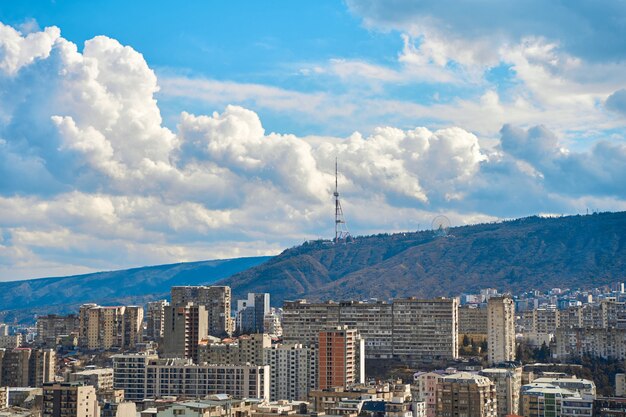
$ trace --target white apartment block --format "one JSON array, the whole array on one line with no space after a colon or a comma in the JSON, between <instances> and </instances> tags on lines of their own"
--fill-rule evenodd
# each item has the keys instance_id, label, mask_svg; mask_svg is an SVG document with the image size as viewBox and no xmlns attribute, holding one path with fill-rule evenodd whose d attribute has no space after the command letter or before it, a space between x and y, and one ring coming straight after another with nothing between
<instances>
[{"instance_id":1,"label":"white apartment block","mask_svg":"<svg viewBox=\"0 0 626 417\"><path fill-rule=\"evenodd\" d=\"M203 398L208 395L215 394L229 394L236 398L256 398L269 400L270 394L270 366L211 364L194 365L190 359L157 359L155 355L127 354L113 356L114 366L114 389L125 389L125 396L128 400L137 401L146 398L157 398L167 396L194 398Z\"/></svg>"},{"instance_id":2,"label":"white apartment block","mask_svg":"<svg viewBox=\"0 0 626 417\"><path fill-rule=\"evenodd\" d=\"M272 401L281 400L292 400L307 401L310 390L316 389L317 385L317 369L316 352L315 348L307 347L300 344L279 344L264 349L264 363L270 367L270 398Z\"/></svg>"}]
</instances>

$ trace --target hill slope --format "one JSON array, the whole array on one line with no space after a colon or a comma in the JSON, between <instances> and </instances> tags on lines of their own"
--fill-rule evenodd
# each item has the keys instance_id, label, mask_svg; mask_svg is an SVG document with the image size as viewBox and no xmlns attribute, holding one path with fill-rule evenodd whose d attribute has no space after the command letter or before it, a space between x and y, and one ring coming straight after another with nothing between
<instances>
[{"instance_id":1,"label":"hill slope","mask_svg":"<svg viewBox=\"0 0 626 417\"><path fill-rule=\"evenodd\" d=\"M133 269L64 277L35 279L22 281L0 282L0 310L21 310L53 312L62 312L73 311L81 303L94 302L106 305L122 303L139 303L165 297L169 294L170 287L176 285L194 285L209 284L267 261L271 257L250 257L233 259L205 261L154 266Z\"/></svg>"},{"instance_id":2,"label":"hill slope","mask_svg":"<svg viewBox=\"0 0 626 417\"><path fill-rule=\"evenodd\" d=\"M428 297L477 291L481 288L491 287L516 292L534 289L593 287L626 280L626 212L554 218L531 217L508 222L451 228L449 237L435 238L432 232L422 232L360 237L348 244L332 245L328 242L313 242L286 251L265 263L219 282L233 287L233 298L241 297L247 292L272 292L272 304L279 305L286 299L306 298L314 300L382 298L409 296Z\"/></svg>"}]
</instances>

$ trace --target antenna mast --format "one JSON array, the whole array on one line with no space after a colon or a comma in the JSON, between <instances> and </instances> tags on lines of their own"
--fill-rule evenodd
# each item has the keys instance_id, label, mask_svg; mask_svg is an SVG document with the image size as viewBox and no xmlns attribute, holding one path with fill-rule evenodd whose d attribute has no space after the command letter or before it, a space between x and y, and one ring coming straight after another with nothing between
<instances>
[{"instance_id":1,"label":"antenna mast","mask_svg":"<svg viewBox=\"0 0 626 417\"><path fill-rule=\"evenodd\" d=\"M346 240L350 235L343 214L343 212L339 198L338 185L338 166L337 159L336 157L335 166L335 189L334 194L335 202L335 237L334 242L338 243L343 240Z\"/></svg>"}]
</instances>

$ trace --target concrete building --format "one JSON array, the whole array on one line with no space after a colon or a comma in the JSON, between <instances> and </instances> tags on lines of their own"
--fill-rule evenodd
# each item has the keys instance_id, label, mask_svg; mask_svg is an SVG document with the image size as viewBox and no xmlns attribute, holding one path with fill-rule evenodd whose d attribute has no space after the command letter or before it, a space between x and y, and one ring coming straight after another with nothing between
<instances>
[{"instance_id":1,"label":"concrete building","mask_svg":"<svg viewBox=\"0 0 626 417\"><path fill-rule=\"evenodd\" d=\"M37 342L46 346L55 346L57 338L61 336L69 335L73 333L78 334L80 323L79 317L75 314L71 314L66 316L52 314L42 316L37 317L37 333L36 340Z\"/></svg>"},{"instance_id":2,"label":"concrete building","mask_svg":"<svg viewBox=\"0 0 626 417\"><path fill-rule=\"evenodd\" d=\"M497 413L498 417L505 417L508 415L515 415L519 414L520 406L520 392L522 384L522 367L497 368L491 368L483 369L480 374L489 378L495 384L497 401Z\"/></svg>"},{"instance_id":3,"label":"concrete building","mask_svg":"<svg viewBox=\"0 0 626 417\"><path fill-rule=\"evenodd\" d=\"M317 336L321 330L342 325L346 325L357 330L365 340L365 350L367 358L396 358L409 362L448 360L456 359L458 355L458 300L442 298L427 300L410 298L394 300L391 304L379 302L308 303L304 300L283 303L283 340L288 343L300 343L311 346L317 343Z\"/></svg>"},{"instance_id":4,"label":"concrete building","mask_svg":"<svg viewBox=\"0 0 626 417\"><path fill-rule=\"evenodd\" d=\"M80 307L79 314L79 345L84 348L92 350L108 350L113 348L134 349L142 339L143 308L136 306L110 306L104 307L93 304L85 304Z\"/></svg>"},{"instance_id":5,"label":"concrete building","mask_svg":"<svg viewBox=\"0 0 626 417\"><path fill-rule=\"evenodd\" d=\"M96 397L95 387L91 386L84 386L79 383L46 383L43 387L43 402L42 417L99 417L99 409Z\"/></svg>"},{"instance_id":6,"label":"concrete building","mask_svg":"<svg viewBox=\"0 0 626 417\"><path fill-rule=\"evenodd\" d=\"M0 349L0 386L21 387L40 387L45 383L54 380L56 354L54 350L46 349L15 348L10 350Z\"/></svg>"},{"instance_id":7,"label":"concrete building","mask_svg":"<svg viewBox=\"0 0 626 417\"><path fill-rule=\"evenodd\" d=\"M543 417L547 416L562 417L591 417L593 414L593 409L594 397L582 395L578 392L569 390L552 384L534 382L521 387L521 408L523 417Z\"/></svg>"},{"instance_id":8,"label":"concrete building","mask_svg":"<svg viewBox=\"0 0 626 417\"><path fill-rule=\"evenodd\" d=\"M146 370L147 366L150 361L158 359L158 356L153 354L137 353L133 354L120 354L112 356L113 364L113 385L114 389L123 389L125 398L131 401L138 401L145 398L146 386Z\"/></svg>"},{"instance_id":9,"label":"concrete building","mask_svg":"<svg viewBox=\"0 0 626 417\"><path fill-rule=\"evenodd\" d=\"M413 393L413 399L419 402L423 402L425 411L426 417L436 417L437 409L437 387L445 376L449 374L444 371L433 371L431 372L419 372L414 374Z\"/></svg>"},{"instance_id":10,"label":"concrete building","mask_svg":"<svg viewBox=\"0 0 626 417\"><path fill-rule=\"evenodd\" d=\"M22 343L22 335L20 334L16 334L14 335L0 336L0 349L12 349L20 347Z\"/></svg>"},{"instance_id":11,"label":"concrete building","mask_svg":"<svg viewBox=\"0 0 626 417\"><path fill-rule=\"evenodd\" d=\"M143 328L144 312L143 307L135 306L126 306L123 316L123 331L122 348L133 350L137 347L137 344L142 342L143 338Z\"/></svg>"},{"instance_id":12,"label":"concrete building","mask_svg":"<svg viewBox=\"0 0 626 417\"><path fill-rule=\"evenodd\" d=\"M91 385L98 390L102 390L104 391L113 389L113 375L114 371L113 368L97 368L93 369L87 369L82 371L71 373L69 376L69 382L79 382L85 385Z\"/></svg>"},{"instance_id":13,"label":"concrete building","mask_svg":"<svg viewBox=\"0 0 626 417\"><path fill-rule=\"evenodd\" d=\"M589 397L596 397L596 387L594 382L590 380L568 376L549 377L543 376L533 380L533 383L542 384L549 384L575 392L579 393L581 395Z\"/></svg>"},{"instance_id":14,"label":"concrete building","mask_svg":"<svg viewBox=\"0 0 626 417\"><path fill-rule=\"evenodd\" d=\"M0 387L0 410L8 407L9 405L9 388L7 387Z\"/></svg>"},{"instance_id":15,"label":"concrete building","mask_svg":"<svg viewBox=\"0 0 626 417\"><path fill-rule=\"evenodd\" d=\"M608 359L626 360L626 329L606 328L558 328L555 339L556 345L555 357L561 360L580 357L586 355Z\"/></svg>"},{"instance_id":16,"label":"concrete building","mask_svg":"<svg viewBox=\"0 0 626 417\"><path fill-rule=\"evenodd\" d=\"M248 293L247 299L237 301L236 322L236 331L240 334L244 334L265 333L264 316L270 312L270 293Z\"/></svg>"},{"instance_id":17,"label":"concrete building","mask_svg":"<svg viewBox=\"0 0 626 417\"><path fill-rule=\"evenodd\" d=\"M148 340L159 342L162 340L164 334L165 316L165 307L169 305L169 302L165 300L160 300L156 301L150 302L147 305L147 321L146 336Z\"/></svg>"},{"instance_id":18,"label":"concrete building","mask_svg":"<svg viewBox=\"0 0 626 417\"><path fill-rule=\"evenodd\" d=\"M615 376L615 396L620 397L626 397L626 374L622 373L617 373Z\"/></svg>"},{"instance_id":19,"label":"concrete building","mask_svg":"<svg viewBox=\"0 0 626 417\"><path fill-rule=\"evenodd\" d=\"M165 312L164 337L163 336L162 351L164 356L169 357L185 358L198 361L198 348L200 341L207 337L208 321L208 314L204 305L199 305L189 302L184 305L169 305L164 308Z\"/></svg>"},{"instance_id":20,"label":"concrete building","mask_svg":"<svg viewBox=\"0 0 626 417\"><path fill-rule=\"evenodd\" d=\"M459 340L462 340L466 336L475 342L480 342L488 339L488 321L487 308L483 308L473 305L460 306L458 310L459 332Z\"/></svg>"},{"instance_id":21,"label":"concrete building","mask_svg":"<svg viewBox=\"0 0 626 417\"><path fill-rule=\"evenodd\" d=\"M146 397L155 398L167 396L194 398L203 398L208 395L215 394L227 394L237 398L255 398L269 400L270 396L270 371L269 366L241 365L211 364L194 365L191 361L180 359L161 359L159 360L151 360L146 367L145 376Z\"/></svg>"},{"instance_id":22,"label":"concrete building","mask_svg":"<svg viewBox=\"0 0 626 417\"><path fill-rule=\"evenodd\" d=\"M171 288L171 302L172 306L184 306L191 302L195 304L204 306L208 315L207 334L212 336L223 337L231 335L233 326L231 316L231 289L227 286L176 286Z\"/></svg>"},{"instance_id":23,"label":"concrete building","mask_svg":"<svg viewBox=\"0 0 626 417\"><path fill-rule=\"evenodd\" d=\"M335 387L342 387L346 388L354 384L360 383L364 383L365 376L364 349L364 344L356 329L350 329L346 326L339 326L333 329L322 330L319 334L318 345L318 385L319 389L325 389Z\"/></svg>"},{"instance_id":24,"label":"concrete building","mask_svg":"<svg viewBox=\"0 0 626 417\"><path fill-rule=\"evenodd\" d=\"M248 363L255 365L264 365L264 349L271 347L271 338L266 334L253 334L241 336L236 339L230 339L223 341L216 341L204 340L198 347L198 363L227 364L235 364L240 365Z\"/></svg>"},{"instance_id":25,"label":"concrete building","mask_svg":"<svg viewBox=\"0 0 626 417\"><path fill-rule=\"evenodd\" d=\"M407 299L397 299L393 301L393 356L409 362L434 361L448 361L458 358L458 300L454 298L417 299L409 298Z\"/></svg>"},{"instance_id":26,"label":"concrete building","mask_svg":"<svg viewBox=\"0 0 626 417\"><path fill-rule=\"evenodd\" d=\"M495 384L487 377L469 373L462 372L444 377L438 387L438 402L437 415L449 417L497 417L497 397Z\"/></svg>"},{"instance_id":27,"label":"concrete building","mask_svg":"<svg viewBox=\"0 0 626 417\"><path fill-rule=\"evenodd\" d=\"M515 304L511 297L490 297L488 303L488 347L489 363L496 364L515 360L516 347L515 344Z\"/></svg>"},{"instance_id":28,"label":"concrete building","mask_svg":"<svg viewBox=\"0 0 626 417\"><path fill-rule=\"evenodd\" d=\"M265 333L270 335L272 337L276 337L280 338L283 334L282 323L282 309L271 308L269 313L266 314L264 318L264 325Z\"/></svg>"},{"instance_id":29,"label":"concrete building","mask_svg":"<svg viewBox=\"0 0 626 417\"><path fill-rule=\"evenodd\" d=\"M317 366L316 349L298 344L278 344L264 349L264 364L269 365L270 369L270 398L272 401L281 400L292 400L307 401L310 391L317 388Z\"/></svg>"},{"instance_id":30,"label":"concrete building","mask_svg":"<svg viewBox=\"0 0 626 417\"><path fill-rule=\"evenodd\" d=\"M157 407L155 417L179 417L183 416L206 417L251 417L253 404L251 401L239 399L233 399L229 397L221 395L213 395L206 399L174 402L170 404L162 404Z\"/></svg>"}]
</instances>

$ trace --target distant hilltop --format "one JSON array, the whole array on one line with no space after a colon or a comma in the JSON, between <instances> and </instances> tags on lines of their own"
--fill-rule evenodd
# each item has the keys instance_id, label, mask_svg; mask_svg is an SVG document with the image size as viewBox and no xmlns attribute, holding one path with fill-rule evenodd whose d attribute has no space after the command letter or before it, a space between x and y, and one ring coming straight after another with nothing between
<instances>
[{"instance_id":1,"label":"distant hilltop","mask_svg":"<svg viewBox=\"0 0 626 417\"><path fill-rule=\"evenodd\" d=\"M508 221L450 228L447 237L432 231L411 232L357 237L347 243L334 244L329 241L314 241L286 250L277 256L185 263L75 276L0 283L0 308L5 314L0 319L22 318L28 315L74 311L80 303L95 302L103 305L141 303L168 296L171 285L230 285L233 291L233 300L244 298L248 292L270 292L273 305L280 306L284 300L303 298L314 300L360 300L372 298L455 296L465 292L474 293L487 286L516 293L532 289L545 290L555 287L568 288L591 288L626 280L626 212L546 218L530 217Z\"/></svg>"},{"instance_id":2,"label":"distant hilltop","mask_svg":"<svg viewBox=\"0 0 626 417\"><path fill-rule=\"evenodd\" d=\"M248 292L271 292L272 304L279 305L285 300L300 298L315 300L361 300L371 298L455 296L465 292L476 293L482 288L491 287L516 293L534 289L544 290L556 287L569 288L589 288L626 280L626 212L558 217L530 217L494 223L450 228L448 237L434 231L424 231L359 237L348 243L335 245L325 241L311 242L288 250L266 262L221 281L220 285L231 285L234 299Z\"/></svg>"}]
</instances>

